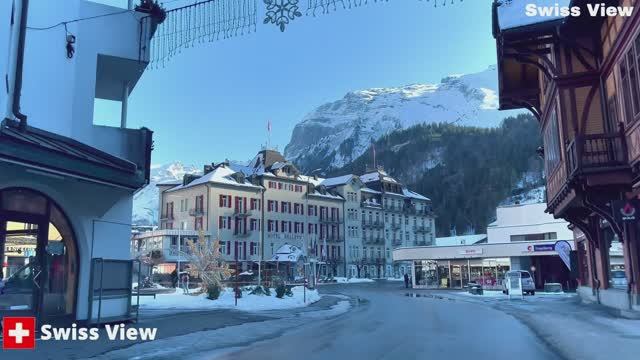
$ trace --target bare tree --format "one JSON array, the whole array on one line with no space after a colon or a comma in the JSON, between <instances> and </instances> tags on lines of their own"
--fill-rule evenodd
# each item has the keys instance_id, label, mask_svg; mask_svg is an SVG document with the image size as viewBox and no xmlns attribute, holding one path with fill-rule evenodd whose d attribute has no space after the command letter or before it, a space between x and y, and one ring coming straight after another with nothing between
<instances>
[{"instance_id":1,"label":"bare tree","mask_svg":"<svg viewBox=\"0 0 640 360\"><path fill-rule=\"evenodd\" d=\"M214 286L222 289L223 286L222 281L230 276L233 272L222 258L221 248L219 238L208 242L205 238L204 232L200 230L197 241L188 240L187 244L189 251L186 255L189 261L188 273L192 276L201 278L203 282L203 289L207 289Z\"/></svg>"}]
</instances>

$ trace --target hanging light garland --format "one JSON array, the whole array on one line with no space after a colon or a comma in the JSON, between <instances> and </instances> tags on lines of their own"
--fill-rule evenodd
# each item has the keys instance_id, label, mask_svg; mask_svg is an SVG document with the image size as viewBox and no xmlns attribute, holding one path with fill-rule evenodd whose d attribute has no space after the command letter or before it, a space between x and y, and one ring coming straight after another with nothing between
<instances>
[{"instance_id":1,"label":"hanging light garland","mask_svg":"<svg viewBox=\"0 0 640 360\"><path fill-rule=\"evenodd\" d=\"M180 53L184 49L192 47L199 43L210 42L248 34L256 31L257 16L258 10L257 0L203 0L193 4L165 11L161 9L160 14L151 15L142 19L141 24L141 38L140 59L148 59L151 69L162 66L174 56ZM372 3L385 3L391 0L307 0L306 10L301 10L300 0L263 0L265 11L264 24L272 24L276 26L283 32L292 21L304 16L315 16L319 14L326 14L343 9L357 8ZM418 0L430 3L436 8L464 0ZM145 48L143 38L151 38L149 48ZM157 0L143 0L155 6L159 6Z\"/></svg>"},{"instance_id":2,"label":"hanging light garland","mask_svg":"<svg viewBox=\"0 0 640 360\"><path fill-rule=\"evenodd\" d=\"M316 14L327 14L331 12L343 9L348 9L355 8L367 5L371 3L385 3L390 1L388 0L308 0L308 6L306 14L316 16ZM422 1L433 3L433 7L444 6L448 3L453 4L456 2L461 2L464 0L418 0Z\"/></svg>"},{"instance_id":3,"label":"hanging light garland","mask_svg":"<svg viewBox=\"0 0 640 360\"><path fill-rule=\"evenodd\" d=\"M225 39L245 35L256 31L257 15L257 0L207 0L166 11L166 15L161 26L154 26L153 17L144 18L141 25L141 34L145 34L151 38L150 47L147 54L151 68L163 66L174 56L180 53L184 49L192 47L199 43L211 42L221 39Z\"/></svg>"}]
</instances>

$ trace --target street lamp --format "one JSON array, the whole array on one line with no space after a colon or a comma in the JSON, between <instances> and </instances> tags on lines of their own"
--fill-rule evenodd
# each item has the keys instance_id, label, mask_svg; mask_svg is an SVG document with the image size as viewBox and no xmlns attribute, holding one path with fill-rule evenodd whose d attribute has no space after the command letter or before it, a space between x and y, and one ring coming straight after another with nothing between
<instances>
[{"instance_id":1,"label":"street lamp","mask_svg":"<svg viewBox=\"0 0 640 360\"><path fill-rule=\"evenodd\" d=\"M323 169L319 168L318 169L312 170L307 177L307 192L305 198L305 208L306 206L305 216L306 224L309 224L309 202L310 186L311 184L310 179L313 174ZM314 289L316 285L316 254L313 255L315 256L308 258L312 266L312 281L311 283ZM304 247L305 249L305 255L309 250L308 248L310 244L310 232L308 228L306 239L306 243Z\"/></svg>"}]
</instances>

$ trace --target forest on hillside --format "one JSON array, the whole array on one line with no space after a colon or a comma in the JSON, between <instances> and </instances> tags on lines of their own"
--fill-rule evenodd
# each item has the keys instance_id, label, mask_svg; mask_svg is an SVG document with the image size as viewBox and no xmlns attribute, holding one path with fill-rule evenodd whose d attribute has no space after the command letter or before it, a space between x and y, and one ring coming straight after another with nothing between
<instances>
[{"instance_id":1,"label":"forest on hillside","mask_svg":"<svg viewBox=\"0 0 640 360\"><path fill-rule=\"evenodd\" d=\"M485 232L487 226L495 217L495 209L506 197L544 184L542 177L542 161L535 152L542 144L538 121L530 114L522 114L504 119L499 128L482 128L458 126L451 124L438 124L420 125L390 133L372 144L372 149L348 165L331 173L338 174L351 173L360 174L373 167L373 148L375 148L376 165L381 166L391 175L402 181L413 190L430 198L433 202L438 236L448 236L454 226L458 234L469 232Z\"/></svg>"}]
</instances>

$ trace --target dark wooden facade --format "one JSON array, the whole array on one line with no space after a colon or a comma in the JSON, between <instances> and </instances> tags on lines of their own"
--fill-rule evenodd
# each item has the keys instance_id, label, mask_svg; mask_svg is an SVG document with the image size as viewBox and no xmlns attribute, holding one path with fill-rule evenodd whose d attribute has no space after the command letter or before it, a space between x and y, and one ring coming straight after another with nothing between
<instances>
[{"instance_id":1,"label":"dark wooden facade","mask_svg":"<svg viewBox=\"0 0 640 360\"><path fill-rule=\"evenodd\" d=\"M588 264L589 276L580 275L582 285L591 287L594 294L608 287L607 257L611 239L616 235L623 242L630 304L638 305L640 258L640 241L637 227L617 223L613 216L611 201L637 197L640 192L640 83L640 11L634 11L631 17L590 17L584 8L588 1L574 0L570 5L583 7L582 16L548 20L507 29L500 29L500 1L493 3L493 32L496 39L499 77L499 97L501 109L527 108L539 119L544 143L545 168L547 179L547 211L570 222L581 236L575 240L587 251L578 253L580 264ZM605 1L608 5L638 5L635 0Z\"/></svg>"}]
</instances>

